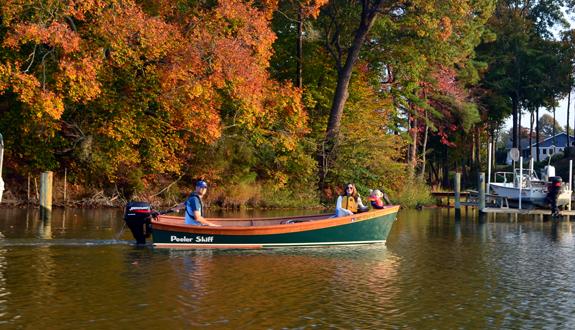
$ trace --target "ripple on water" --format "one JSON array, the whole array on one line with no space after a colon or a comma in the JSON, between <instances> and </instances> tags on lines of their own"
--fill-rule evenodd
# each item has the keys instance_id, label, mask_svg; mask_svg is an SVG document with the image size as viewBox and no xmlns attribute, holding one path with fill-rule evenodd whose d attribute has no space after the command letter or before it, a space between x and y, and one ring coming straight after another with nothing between
<instances>
[{"instance_id":1,"label":"ripple on water","mask_svg":"<svg viewBox=\"0 0 575 330\"><path fill-rule=\"evenodd\" d=\"M114 241L115 231L107 235L89 232L84 237L106 237L102 240L66 238L69 230L54 240L37 240L34 232L17 238L18 228L8 232L8 239L0 239L0 326L10 328L169 328L262 329L331 328L347 329L432 328L505 328L574 328L572 313L575 308L575 240L569 223L552 224L532 221L509 222L500 220L481 223L472 218L457 223L443 213L406 211L394 225L387 246L241 251L171 251L130 247L127 241ZM84 228L80 220L76 223L67 219L65 228ZM53 230L65 226L53 223Z\"/></svg>"}]
</instances>

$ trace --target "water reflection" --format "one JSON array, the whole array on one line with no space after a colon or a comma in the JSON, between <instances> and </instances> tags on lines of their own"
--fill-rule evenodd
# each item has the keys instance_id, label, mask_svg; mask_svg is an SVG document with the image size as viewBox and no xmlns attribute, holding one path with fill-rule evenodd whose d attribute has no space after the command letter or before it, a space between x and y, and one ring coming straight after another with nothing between
<instances>
[{"instance_id":1,"label":"water reflection","mask_svg":"<svg viewBox=\"0 0 575 330\"><path fill-rule=\"evenodd\" d=\"M6 256L7 252L6 249L0 248L0 324L2 324L2 320L6 319L8 316L8 308L7 304L10 297L10 292L7 285L6 281L6 277L5 272L6 274L7 263Z\"/></svg>"},{"instance_id":2,"label":"water reflection","mask_svg":"<svg viewBox=\"0 0 575 330\"><path fill-rule=\"evenodd\" d=\"M49 225L50 239L39 238L48 229L34 210L0 210L0 230L6 238L0 238L0 324L10 328L226 328L287 329L300 328L378 329L401 328L574 328L572 313L575 307L575 244L571 222L561 219L555 222L529 218L511 219L505 216L494 216L482 221L472 212L462 212L460 220L447 210L402 211L392 229L386 246L343 247L269 250L185 251L137 248L127 244L129 236L119 245L114 239L123 225L121 211L69 210L65 212L55 210Z\"/></svg>"},{"instance_id":3,"label":"water reflection","mask_svg":"<svg viewBox=\"0 0 575 330\"><path fill-rule=\"evenodd\" d=\"M38 208L24 208L22 209L0 209L0 232L8 239L14 238L19 239L28 238L51 239L108 239L113 238L115 234L119 233L123 225L122 214L122 210L110 209L87 210L85 209L55 209L51 212L49 217L42 218ZM128 233L120 239L130 239Z\"/></svg>"},{"instance_id":4,"label":"water reflection","mask_svg":"<svg viewBox=\"0 0 575 330\"><path fill-rule=\"evenodd\" d=\"M403 288L402 301L417 301L417 308L404 305L399 309L409 311L404 317L411 320L412 327L441 328L461 327L466 328L521 328L525 326L532 328L574 325L569 313L575 308L574 270L575 266L572 256L574 251L572 225L569 221L543 221L521 216L517 220L504 217L491 217L481 222L477 216L462 217L461 221L456 221L439 210L431 213L415 213L410 211L400 214L400 220L394 228L388 245L390 250L408 260L400 269L400 280L398 285ZM554 299L556 295L561 297L559 302Z\"/></svg>"},{"instance_id":5,"label":"water reflection","mask_svg":"<svg viewBox=\"0 0 575 330\"><path fill-rule=\"evenodd\" d=\"M51 220L52 222L51 216L43 215L39 222L39 238L44 239L52 239L52 229Z\"/></svg>"},{"instance_id":6,"label":"water reflection","mask_svg":"<svg viewBox=\"0 0 575 330\"><path fill-rule=\"evenodd\" d=\"M382 312L388 311L398 291L393 289L400 260L387 251L384 246L341 250L336 248L320 249L291 249L256 251L171 251L167 253L176 280L172 289L178 291L178 319L186 320L185 327L197 327L221 325L232 328L249 328L257 324L256 328L292 328L306 325L327 326L332 323L353 327L355 321L365 325L361 319L377 323L375 316L381 317ZM355 320L342 316L352 312L356 314ZM318 299L324 301L326 306L318 303ZM370 303L371 309L363 308Z\"/></svg>"}]
</instances>

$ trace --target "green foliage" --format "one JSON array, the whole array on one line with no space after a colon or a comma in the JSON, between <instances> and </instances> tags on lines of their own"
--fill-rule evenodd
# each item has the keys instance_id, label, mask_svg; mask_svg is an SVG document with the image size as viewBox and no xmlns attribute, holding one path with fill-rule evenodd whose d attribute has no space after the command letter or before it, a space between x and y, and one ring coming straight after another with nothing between
<instances>
[{"instance_id":1,"label":"green foliage","mask_svg":"<svg viewBox=\"0 0 575 330\"><path fill-rule=\"evenodd\" d=\"M488 118L496 122L500 122L507 118L512 112L518 113L520 104L527 109L534 109L545 106L550 107L555 104L557 97L565 94L570 89L567 78L572 70L569 61L569 53L563 44L559 41L548 39L550 28L554 23L562 24L564 21L558 1L535 1L525 4L522 10L518 11L514 4L505 2L498 2L495 15L489 20L488 25L492 32L496 34L496 38L485 38L477 50L479 60L488 64L488 69L484 73L480 86L482 90L480 102L484 108L488 110Z\"/></svg>"},{"instance_id":2,"label":"green foliage","mask_svg":"<svg viewBox=\"0 0 575 330\"><path fill-rule=\"evenodd\" d=\"M337 156L333 161L326 181L330 184L332 192L337 192L344 183L353 182L364 197L368 194L369 189L381 189L390 193L390 196L401 187L401 178L405 178L405 166L401 161L401 151L405 143L400 136L391 134L386 125L395 114L388 96L375 93L365 80L360 79L353 84L352 93L348 102L348 107L345 111L339 141L335 148ZM329 197L333 198L334 193Z\"/></svg>"},{"instance_id":3,"label":"green foliage","mask_svg":"<svg viewBox=\"0 0 575 330\"><path fill-rule=\"evenodd\" d=\"M432 205L434 202L429 185L422 181L415 179L405 183L400 191L397 192L396 195L389 195L393 202L399 204L403 207L408 208L414 208L418 206L427 205Z\"/></svg>"},{"instance_id":4,"label":"green foliage","mask_svg":"<svg viewBox=\"0 0 575 330\"><path fill-rule=\"evenodd\" d=\"M270 187L264 186L262 189L261 200L258 206L265 208L317 208L322 206L319 203L320 197L315 185L306 185L302 184L300 185L296 185L291 189L276 190L274 187Z\"/></svg>"}]
</instances>

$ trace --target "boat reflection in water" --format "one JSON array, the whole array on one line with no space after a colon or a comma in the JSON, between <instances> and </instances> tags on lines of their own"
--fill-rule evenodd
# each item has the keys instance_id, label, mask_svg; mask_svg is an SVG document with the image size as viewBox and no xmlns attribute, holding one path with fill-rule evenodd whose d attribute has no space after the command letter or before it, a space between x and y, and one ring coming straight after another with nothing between
<instances>
[{"instance_id":1,"label":"boat reflection in water","mask_svg":"<svg viewBox=\"0 0 575 330\"><path fill-rule=\"evenodd\" d=\"M321 328L337 323L341 328L360 328L368 323L376 328L385 324L393 312L394 301L400 299L401 290L396 284L400 278L398 271L401 260L383 245L367 245L354 247L306 248L291 248L256 250L219 250L207 249L185 250L162 250L154 254L168 256L170 265L166 275L169 292L179 292L176 318L184 321L186 327L194 328L218 325L231 328L294 328L315 324ZM348 317L353 312L354 318Z\"/></svg>"}]
</instances>

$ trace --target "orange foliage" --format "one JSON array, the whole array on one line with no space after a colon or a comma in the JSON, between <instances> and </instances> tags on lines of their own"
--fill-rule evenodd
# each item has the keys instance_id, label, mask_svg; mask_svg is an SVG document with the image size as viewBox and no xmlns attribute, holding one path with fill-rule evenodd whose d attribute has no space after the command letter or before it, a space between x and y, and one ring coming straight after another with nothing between
<instances>
[{"instance_id":1,"label":"orange foliage","mask_svg":"<svg viewBox=\"0 0 575 330\"><path fill-rule=\"evenodd\" d=\"M452 30L452 23L450 18L446 16L440 19L440 25L439 23L440 31L439 36L442 41L447 41L451 35L453 31Z\"/></svg>"},{"instance_id":2,"label":"orange foliage","mask_svg":"<svg viewBox=\"0 0 575 330\"><path fill-rule=\"evenodd\" d=\"M8 34L4 42L4 46L15 48L27 43L32 42L36 44L45 44L54 47L58 47L66 54L68 54L79 50L81 41L80 36L65 24L53 21L50 25L46 26L34 23L30 24L24 23L20 23L15 26L12 33Z\"/></svg>"},{"instance_id":3,"label":"orange foliage","mask_svg":"<svg viewBox=\"0 0 575 330\"><path fill-rule=\"evenodd\" d=\"M305 0L300 3L303 13L304 17L318 18L316 17L318 17L320 13L320 9L330 1L328 0Z\"/></svg>"},{"instance_id":4,"label":"orange foliage","mask_svg":"<svg viewBox=\"0 0 575 330\"><path fill-rule=\"evenodd\" d=\"M49 0L39 7L31 0L22 0L3 5L2 12L7 33L2 46L16 60L0 64L0 93L10 88L22 103L40 117L43 113L58 121L64 114L79 119L83 114L73 113L81 108L92 117L83 123L82 134L93 134L103 138L107 144L100 145L85 143L85 154L90 154L93 159L113 168L132 164L143 158L154 171L179 171L186 160L181 157L182 152L192 153L193 143L212 143L221 137L223 124L250 130L261 130L276 137L279 144L288 149L293 149L298 137L306 131L306 115L302 105L300 91L288 85L284 86L271 80L267 71L272 53L272 45L276 37L270 27L273 12L277 7L277 0L256 1L230 0L211 3L164 0L150 0L145 2L106 0L75 0L63 1ZM327 1L305 1L310 16L316 16L321 5ZM155 157L139 157L140 147Z\"/></svg>"}]
</instances>

